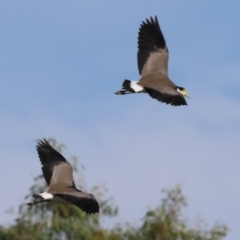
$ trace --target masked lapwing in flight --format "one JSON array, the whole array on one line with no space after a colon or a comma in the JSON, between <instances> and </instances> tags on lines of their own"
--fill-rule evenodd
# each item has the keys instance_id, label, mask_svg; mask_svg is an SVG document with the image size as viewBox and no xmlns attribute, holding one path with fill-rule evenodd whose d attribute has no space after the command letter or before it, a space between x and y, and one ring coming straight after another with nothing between
<instances>
[{"instance_id":1,"label":"masked lapwing in flight","mask_svg":"<svg viewBox=\"0 0 240 240\"><path fill-rule=\"evenodd\" d=\"M76 206L82 210L87 213L99 213L99 205L95 197L91 194L85 193L77 189L74 182L73 177L73 171L72 167L68 161L57 151L45 140L39 142L37 146L37 151L42 165L42 169L43 175L49 187L47 191L39 194L33 194L32 196L34 200L26 204L30 206L38 203L45 202L51 202L67 204L72 204Z\"/></svg>"},{"instance_id":2,"label":"masked lapwing in flight","mask_svg":"<svg viewBox=\"0 0 240 240\"><path fill-rule=\"evenodd\" d=\"M156 99L167 104L170 104L174 106L187 105L186 101L184 97L189 97L185 88L177 86L169 79L168 72L168 62L169 54L166 42L160 28L156 15L154 20L151 16L150 20L146 19L146 21L141 24L138 35L138 51L137 55L138 65L139 72L141 76L139 81L135 81L125 80L122 85L122 90L116 92L116 94L122 95L126 94L135 93L142 93L140 92L148 93L151 97Z\"/></svg>"}]
</instances>

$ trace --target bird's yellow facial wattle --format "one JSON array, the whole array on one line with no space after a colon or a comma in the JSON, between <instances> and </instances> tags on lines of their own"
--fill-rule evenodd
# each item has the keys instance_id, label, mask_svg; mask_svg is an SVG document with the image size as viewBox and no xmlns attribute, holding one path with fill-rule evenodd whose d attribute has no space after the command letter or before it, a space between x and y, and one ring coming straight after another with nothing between
<instances>
[{"instance_id":1,"label":"bird's yellow facial wattle","mask_svg":"<svg viewBox=\"0 0 240 240\"><path fill-rule=\"evenodd\" d=\"M183 89L182 92L183 96L190 98L190 97L187 92L186 89Z\"/></svg>"},{"instance_id":2,"label":"bird's yellow facial wattle","mask_svg":"<svg viewBox=\"0 0 240 240\"><path fill-rule=\"evenodd\" d=\"M190 98L186 90L187 89L181 88L182 89L178 88L177 87L177 91L181 93L184 97L186 97Z\"/></svg>"}]
</instances>

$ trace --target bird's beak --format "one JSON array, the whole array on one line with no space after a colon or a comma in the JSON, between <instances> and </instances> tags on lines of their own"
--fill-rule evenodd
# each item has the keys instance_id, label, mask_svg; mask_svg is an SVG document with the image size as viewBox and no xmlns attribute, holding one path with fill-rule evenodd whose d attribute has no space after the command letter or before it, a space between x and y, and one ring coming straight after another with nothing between
<instances>
[{"instance_id":1,"label":"bird's beak","mask_svg":"<svg viewBox=\"0 0 240 240\"><path fill-rule=\"evenodd\" d=\"M190 99L190 97L185 89L184 94L184 96Z\"/></svg>"}]
</instances>

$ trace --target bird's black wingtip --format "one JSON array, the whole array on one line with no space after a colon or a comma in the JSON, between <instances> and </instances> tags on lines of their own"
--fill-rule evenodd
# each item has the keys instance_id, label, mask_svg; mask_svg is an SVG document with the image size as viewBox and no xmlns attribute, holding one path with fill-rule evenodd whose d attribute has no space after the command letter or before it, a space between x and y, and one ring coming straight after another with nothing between
<instances>
[{"instance_id":1,"label":"bird's black wingtip","mask_svg":"<svg viewBox=\"0 0 240 240\"><path fill-rule=\"evenodd\" d=\"M43 140L39 140L36 146L37 150L41 148L43 148L51 145L49 143L44 137Z\"/></svg>"},{"instance_id":2,"label":"bird's black wingtip","mask_svg":"<svg viewBox=\"0 0 240 240\"><path fill-rule=\"evenodd\" d=\"M82 211L86 212L85 213L90 215L91 214L98 214L99 212L99 205L95 206L91 206L91 207L86 209L82 209Z\"/></svg>"},{"instance_id":3,"label":"bird's black wingtip","mask_svg":"<svg viewBox=\"0 0 240 240\"><path fill-rule=\"evenodd\" d=\"M153 24L158 23L158 19L156 14L154 17L150 16L150 17L145 19L145 21L142 21L141 27L142 25Z\"/></svg>"},{"instance_id":4,"label":"bird's black wingtip","mask_svg":"<svg viewBox=\"0 0 240 240\"><path fill-rule=\"evenodd\" d=\"M187 102L183 102L181 103L177 102L173 102L169 104L176 107L183 106L187 106ZM170 103L165 103L168 104Z\"/></svg>"},{"instance_id":5,"label":"bird's black wingtip","mask_svg":"<svg viewBox=\"0 0 240 240\"><path fill-rule=\"evenodd\" d=\"M93 214L98 214L99 212L99 208L95 209L87 210L83 210L85 213L90 215Z\"/></svg>"},{"instance_id":6,"label":"bird's black wingtip","mask_svg":"<svg viewBox=\"0 0 240 240\"><path fill-rule=\"evenodd\" d=\"M83 207L82 208L83 211L88 214L95 214L99 213L99 204L98 202L92 194L90 194L91 198L89 200L88 198L88 203Z\"/></svg>"},{"instance_id":7,"label":"bird's black wingtip","mask_svg":"<svg viewBox=\"0 0 240 240\"><path fill-rule=\"evenodd\" d=\"M155 23L158 23L158 18L156 14L155 16L150 16L149 20L148 18L146 18L146 22L145 23L148 23L148 24L155 24ZM144 22L143 23L144 23Z\"/></svg>"}]
</instances>

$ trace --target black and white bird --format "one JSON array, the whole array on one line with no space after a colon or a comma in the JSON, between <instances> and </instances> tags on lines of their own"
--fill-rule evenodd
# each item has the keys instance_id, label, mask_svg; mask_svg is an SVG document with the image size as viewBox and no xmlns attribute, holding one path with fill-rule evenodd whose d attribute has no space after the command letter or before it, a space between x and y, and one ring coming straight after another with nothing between
<instances>
[{"instance_id":1,"label":"black and white bird","mask_svg":"<svg viewBox=\"0 0 240 240\"><path fill-rule=\"evenodd\" d=\"M177 86L169 79L168 72L168 62L169 54L167 46L163 35L160 28L156 15L154 20L151 16L150 20L146 19L146 21L141 23L138 35L138 51L137 55L139 74L140 72L141 77L139 81L135 81L125 80L122 85L122 90L116 92L115 94L123 95L133 93L140 93L142 92L147 93L153 98L157 99L157 100L174 106L187 105L186 101L184 97L189 97L185 88Z\"/></svg>"},{"instance_id":2,"label":"black and white bird","mask_svg":"<svg viewBox=\"0 0 240 240\"><path fill-rule=\"evenodd\" d=\"M42 169L43 175L49 187L47 191L39 194L33 194L34 201L28 203L26 204L30 206L39 203L44 202L48 202L68 204L72 204L76 206L82 210L87 213L99 213L99 205L95 197L91 194L85 193L77 189L74 182L73 177L73 171L72 167L68 161L57 151L50 145L46 139L43 140L39 142L36 148L42 165Z\"/></svg>"}]
</instances>

